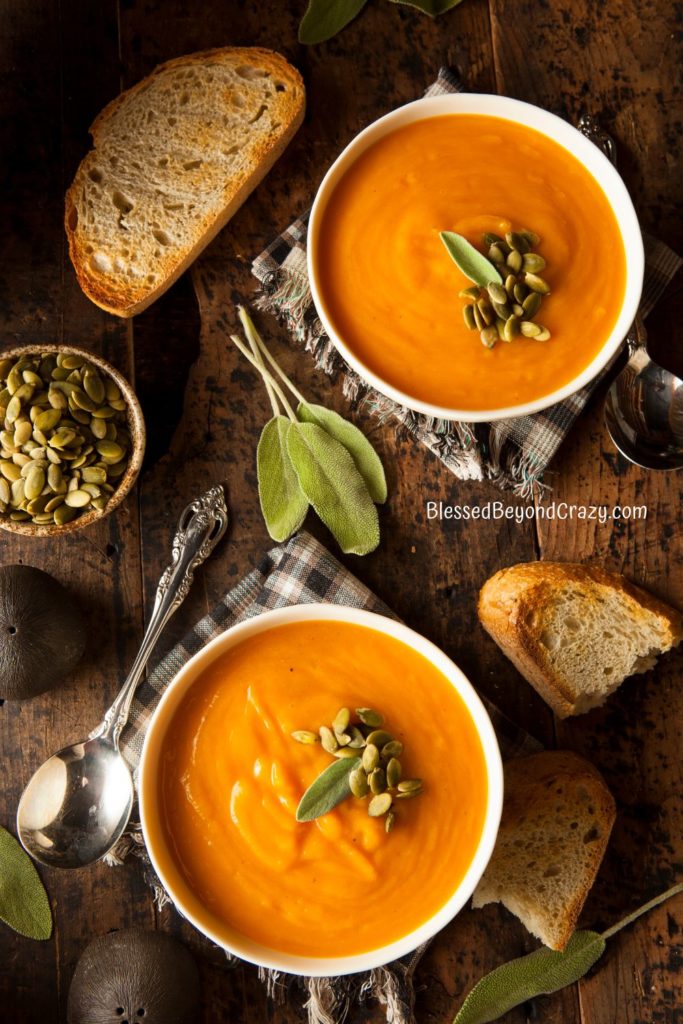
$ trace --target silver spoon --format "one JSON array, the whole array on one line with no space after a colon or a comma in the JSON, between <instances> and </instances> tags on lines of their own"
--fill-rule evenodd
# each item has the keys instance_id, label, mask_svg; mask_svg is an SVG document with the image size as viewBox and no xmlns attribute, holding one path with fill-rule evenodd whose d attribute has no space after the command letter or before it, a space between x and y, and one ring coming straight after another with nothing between
<instances>
[{"instance_id":1,"label":"silver spoon","mask_svg":"<svg viewBox=\"0 0 683 1024\"><path fill-rule=\"evenodd\" d=\"M609 434L617 449L631 462L646 469L669 470L683 468L683 381L651 360L646 349L646 331L638 316L627 338L630 359L626 366L612 383L606 397L604 415Z\"/></svg>"},{"instance_id":2,"label":"silver spoon","mask_svg":"<svg viewBox=\"0 0 683 1024\"><path fill-rule=\"evenodd\" d=\"M604 413L607 429L616 448L630 462L647 469L668 470L683 468L683 381L653 361L647 353L647 335L641 318L638 314L626 340L629 352L629 361L610 386L605 402ZM615 140L588 114L579 120L578 129L601 149L615 166L617 162Z\"/></svg>"},{"instance_id":3,"label":"silver spoon","mask_svg":"<svg viewBox=\"0 0 683 1024\"><path fill-rule=\"evenodd\" d=\"M130 771L119 749L119 738L128 718L133 697L150 654L168 620L186 597L192 583L194 571L210 554L227 529L228 515L222 486L216 486L188 505L180 517L173 543L172 562L161 576L151 617L138 654L123 687L101 723L84 741L66 747L48 759L33 775L22 795L17 812L18 835L27 852L38 861L51 867L76 868L95 862L111 850L127 826L134 801L134 790Z\"/></svg>"}]
</instances>

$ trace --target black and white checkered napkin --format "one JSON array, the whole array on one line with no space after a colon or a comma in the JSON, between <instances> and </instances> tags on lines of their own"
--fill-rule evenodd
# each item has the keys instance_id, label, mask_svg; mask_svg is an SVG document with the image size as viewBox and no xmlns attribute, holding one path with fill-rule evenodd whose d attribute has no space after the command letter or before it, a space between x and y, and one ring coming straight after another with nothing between
<instances>
[{"instance_id":1,"label":"black and white checkered napkin","mask_svg":"<svg viewBox=\"0 0 683 1024\"><path fill-rule=\"evenodd\" d=\"M341 374L345 393L354 400L360 400L380 417L396 419L443 461L458 478L466 480L488 480L523 497L531 497L540 484L545 470L599 382L600 377L562 402L536 414L488 423L458 423L435 419L410 411L371 389L347 366L325 333L314 306L309 285L306 262L307 212L287 228L252 264L252 271L261 284L263 292L258 305L282 320L295 339L313 353L319 366L331 374ZM681 259L663 243L645 234L645 278L640 313L644 319L660 298L681 264ZM450 69L443 67L425 95L432 96L464 91L461 83Z\"/></svg>"},{"instance_id":2,"label":"black and white checkered napkin","mask_svg":"<svg viewBox=\"0 0 683 1024\"><path fill-rule=\"evenodd\" d=\"M140 759L146 728L166 687L188 660L211 640L235 624L257 616L269 609L322 602L355 607L395 617L388 607L336 560L322 545L306 532L301 532L289 541L270 550L259 565L233 588L223 598L159 664L137 691L128 725L122 734L121 749L134 773ZM298 979L305 992L310 1024L336 1024L343 1020L350 1003L364 997L373 997L386 1007L387 1020L395 1024L413 1024L412 975L425 946L387 967L363 974L336 978ZM523 730L513 724L493 704L484 700L495 729L504 759L535 753L541 745ZM109 863L120 863L132 852L142 860L159 906L169 901L153 872L145 851L140 826L133 826L109 857ZM262 971L261 975L271 995L283 997L295 979L272 971Z\"/></svg>"}]
</instances>

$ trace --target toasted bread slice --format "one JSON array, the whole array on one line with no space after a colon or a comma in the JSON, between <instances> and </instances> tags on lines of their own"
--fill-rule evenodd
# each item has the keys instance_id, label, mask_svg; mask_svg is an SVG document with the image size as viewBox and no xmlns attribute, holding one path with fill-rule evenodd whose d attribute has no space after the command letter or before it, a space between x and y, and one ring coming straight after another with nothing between
<instances>
[{"instance_id":1,"label":"toasted bread slice","mask_svg":"<svg viewBox=\"0 0 683 1024\"><path fill-rule=\"evenodd\" d=\"M304 118L305 94L301 75L279 54L256 48L224 48L188 55L161 65L152 74L111 102L90 127L95 147L82 161L66 197L65 221L70 254L81 287L94 302L110 312L127 318L142 311L170 286L223 227L279 157Z\"/></svg>"},{"instance_id":2,"label":"toasted bread slice","mask_svg":"<svg viewBox=\"0 0 683 1024\"><path fill-rule=\"evenodd\" d=\"M479 595L478 614L483 625L504 652L560 718L578 714L600 705L629 676L653 668L658 655L677 645L683 636L683 622L680 613L616 574L594 567L568 563L538 562L518 565L499 571L485 583Z\"/></svg>"},{"instance_id":3,"label":"toasted bread slice","mask_svg":"<svg viewBox=\"0 0 683 1024\"><path fill-rule=\"evenodd\" d=\"M599 772L582 757L568 751L549 751L509 761L505 767L505 794L501 825L492 858L473 896L473 907L481 907L492 902L500 902L521 920L528 930L553 950L563 949L572 934L603 857L615 818L615 803Z\"/></svg>"}]
</instances>

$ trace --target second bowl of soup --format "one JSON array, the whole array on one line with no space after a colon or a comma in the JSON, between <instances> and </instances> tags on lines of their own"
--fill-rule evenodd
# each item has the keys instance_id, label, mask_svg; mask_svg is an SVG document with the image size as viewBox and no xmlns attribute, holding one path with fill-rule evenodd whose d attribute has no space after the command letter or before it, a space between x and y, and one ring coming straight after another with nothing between
<instances>
[{"instance_id":1,"label":"second bowl of soup","mask_svg":"<svg viewBox=\"0 0 683 1024\"><path fill-rule=\"evenodd\" d=\"M347 362L375 389L405 406L430 415L457 420L487 420L531 413L565 398L592 380L617 351L636 313L642 287L643 249L637 218L623 181L602 152L568 123L530 104L496 96L461 94L419 100L382 117L353 140L327 173L314 203L309 226L308 263L313 298L326 331ZM493 235L503 239L503 257L509 254L505 235L526 230L538 238L529 246L541 259L542 307L528 318L544 328L539 340L519 333L505 338L500 321L532 291L524 268L500 270L502 287L510 274L517 277L519 302L511 289L508 303L467 327L462 308L477 301L459 294L473 284L452 261L440 237L442 232L458 233L488 257ZM494 337L483 344L480 330L492 324Z\"/></svg>"},{"instance_id":2,"label":"second bowl of soup","mask_svg":"<svg viewBox=\"0 0 683 1024\"><path fill-rule=\"evenodd\" d=\"M401 624L368 612L326 605L313 605L266 613L219 636L185 666L164 694L147 733L140 770L140 807L146 845L158 875L180 911L208 937L240 957L261 965L307 976L351 973L385 964L419 946L450 921L472 893L492 852L502 806L502 770L496 739L486 711L461 671L436 647ZM330 766L343 773L346 764L359 774L335 804L310 820L297 820L304 792Z\"/></svg>"}]
</instances>

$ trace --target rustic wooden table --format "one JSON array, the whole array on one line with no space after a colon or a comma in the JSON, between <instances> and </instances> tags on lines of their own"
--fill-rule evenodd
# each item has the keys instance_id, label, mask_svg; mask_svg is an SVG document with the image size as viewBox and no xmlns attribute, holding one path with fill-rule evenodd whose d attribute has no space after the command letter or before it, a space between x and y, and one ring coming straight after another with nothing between
<instances>
[{"instance_id":1,"label":"rustic wooden table","mask_svg":"<svg viewBox=\"0 0 683 1024\"><path fill-rule=\"evenodd\" d=\"M254 290L249 261L312 197L326 167L357 130L397 104L418 97L444 62L458 67L468 88L527 99L574 120L585 110L597 115L619 140L620 165L645 226L675 246L680 225L681 91L675 10L652 0L563 1L469 0L437 20L376 0L338 39L312 49L298 45L295 33L305 2L201 0L190 6L178 0L32 0L0 0L0 38L2 151L0 305L3 343L70 341L98 350L134 379L149 425L148 456L137 494L99 526L57 542L0 536L2 563L22 561L48 570L75 592L89 618L90 646L77 675L60 689L26 704L6 704L0 710L0 823L12 829L19 793L34 768L53 750L88 731L116 691L137 647L178 513L187 500L217 480L226 482L231 512L230 536L203 571L162 642L166 650L270 545L259 513L254 470L255 442L268 412L265 396L238 357L212 328L218 312L209 303L200 316L189 275L133 323L102 313L81 294L68 259L62 225L63 193L88 145L88 124L105 103L165 59L211 46L256 44L279 49L303 72L308 90L307 120L283 158L200 260L194 274L229 281L234 296L248 301ZM681 743L683 655L669 656L656 672L627 683L602 711L560 725L476 624L475 597L482 580L501 566L533 558L592 559L626 574L683 607L683 543L679 515L682 477L641 472L617 458L603 427L598 397L566 443L547 478L558 502L648 506L645 521L428 522L425 499L481 503L500 496L491 486L460 483L410 439L365 421L387 465L391 499L382 514L383 543L374 556L345 562L405 619L444 648L505 711L548 743L576 748L599 764L619 802L619 816L602 871L584 913L587 924L606 924L669 884L681 869L683 838ZM0 927L0 996L3 1020L16 1024L64 1021L68 985L81 950L92 937L122 926L158 927L180 936L196 951L204 981L204 1022L289 1023L306 1019L296 992L281 1008L269 1003L252 967L228 970L222 957L169 910L156 914L137 866L113 869L100 865L72 873L42 871L56 917L53 941L35 944ZM580 985L508 1014L508 1024L529 1020L575 1024L671 1024L682 1020L681 901L657 910L612 941L600 966ZM450 1022L464 993L485 970L534 946L522 927L501 908L463 913L433 944L418 971L418 1024ZM344 400L271 322L264 324L282 358L309 392L344 407ZM669 362L680 330L680 287L675 285L651 322ZM354 1015L368 1024L384 1020L380 1009L368 1005Z\"/></svg>"}]
</instances>

